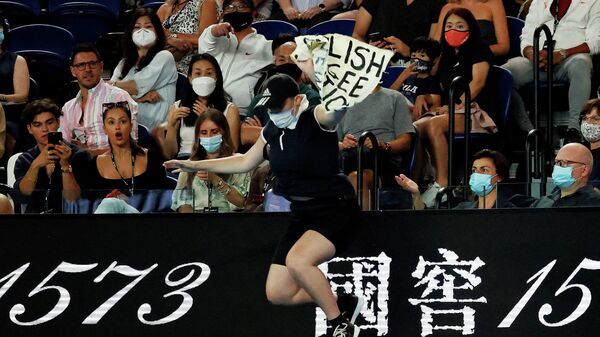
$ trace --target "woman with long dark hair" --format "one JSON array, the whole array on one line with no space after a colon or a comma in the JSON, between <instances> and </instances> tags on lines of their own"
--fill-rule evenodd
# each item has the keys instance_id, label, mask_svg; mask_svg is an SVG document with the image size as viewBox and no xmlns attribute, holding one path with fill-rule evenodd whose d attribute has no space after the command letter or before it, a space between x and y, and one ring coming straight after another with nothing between
<instances>
[{"instance_id":1,"label":"woman with long dark hair","mask_svg":"<svg viewBox=\"0 0 600 337\"><path fill-rule=\"evenodd\" d=\"M152 129L165 121L170 106L175 100L177 73L175 62L171 53L164 49L166 38L159 19L150 9L139 9L134 12L130 21L124 32L123 41L123 58L114 70L111 81L114 85L127 91L139 103L138 123Z\"/></svg>"},{"instance_id":2,"label":"woman with long dark hair","mask_svg":"<svg viewBox=\"0 0 600 337\"><path fill-rule=\"evenodd\" d=\"M26 102L28 98L29 88L29 70L25 59L15 53L7 51L10 43L10 35L8 21L4 18L0 16L0 101L20 103Z\"/></svg>"},{"instance_id":3,"label":"woman with long dark hair","mask_svg":"<svg viewBox=\"0 0 600 337\"><path fill-rule=\"evenodd\" d=\"M226 212L243 208L245 204L251 178L249 172L233 174L218 174L205 171L199 171L195 173L179 173L178 183L173 195L172 209L179 212L186 213L196 211L201 211L206 207L217 207L219 212ZM195 136L197 140L193 146L193 150L190 160L198 160L222 158L234 155L228 122L221 112L210 107L206 112L197 117L195 128Z\"/></svg>"},{"instance_id":4,"label":"woman with long dark hair","mask_svg":"<svg viewBox=\"0 0 600 337\"><path fill-rule=\"evenodd\" d=\"M423 200L427 206L432 206L435 196L439 190L449 184L448 178L448 145L447 134L449 126L448 109L448 104L452 104L448 98L449 90L453 79L458 76L464 77L469 84L472 101L477 103L485 110L491 108L489 103L490 98L487 92L483 92L493 57L490 47L481 40L479 28L473 14L467 9L460 7L456 7L448 10L443 22L444 33L441 39L442 53L440 57L438 73L441 84L443 101L446 105L434 112L438 115L421 119L414 123L418 130L423 144L429 145L436 169L435 181L423 195ZM456 113L455 118L455 132L460 133L464 132L464 114ZM456 92L460 97L459 102L455 102L456 112L464 108L464 90ZM425 158L421 154L419 158Z\"/></svg>"},{"instance_id":5,"label":"woman with long dark hair","mask_svg":"<svg viewBox=\"0 0 600 337\"><path fill-rule=\"evenodd\" d=\"M194 132L194 126L198 118L211 108L221 111L227 119L231 136L231 143L233 151L237 151L240 141L240 120L239 111L223 88L223 76L217 60L212 56L206 53L193 55L188 72L188 86L184 98L173 105L170 110L169 114L165 139L162 143L163 153L166 158L188 158L196 139Z\"/></svg>"}]
</instances>

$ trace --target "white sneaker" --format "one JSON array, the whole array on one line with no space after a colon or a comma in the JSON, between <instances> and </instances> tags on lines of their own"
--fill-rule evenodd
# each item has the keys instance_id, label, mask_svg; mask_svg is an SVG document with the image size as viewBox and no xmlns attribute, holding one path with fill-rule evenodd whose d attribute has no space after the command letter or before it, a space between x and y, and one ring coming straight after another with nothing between
<instances>
[{"instance_id":1,"label":"white sneaker","mask_svg":"<svg viewBox=\"0 0 600 337\"><path fill-rule=\"evenodd\" d=\"M436 182L433 183L433 184L429 186L427 190L421 195L421 198L424 203L427 207L428 208L433 208L435 204L435 199L437 195L437 194L442 188L443 187ZM445 195L444 194L442 201L443 201L447 200L447 196Z\"/></svg>"}]
</instances>

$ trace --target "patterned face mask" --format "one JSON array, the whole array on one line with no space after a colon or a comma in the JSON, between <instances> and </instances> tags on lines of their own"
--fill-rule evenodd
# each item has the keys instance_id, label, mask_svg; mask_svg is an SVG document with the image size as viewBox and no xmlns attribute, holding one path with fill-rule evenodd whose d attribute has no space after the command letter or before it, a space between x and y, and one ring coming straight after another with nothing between
<instances>
[{"instance_id":1,"label":"patterned face mask","mask_svg":"<svg viewBox=\"0 0 600 337\"><path fill-rule=\"evenodd\" d=\"M581 125L581 130L582 134L586 141L592 143L596 142L600 140L600 125L589 123L585 121L583 121Z\"/></svg>"}]
</instances>

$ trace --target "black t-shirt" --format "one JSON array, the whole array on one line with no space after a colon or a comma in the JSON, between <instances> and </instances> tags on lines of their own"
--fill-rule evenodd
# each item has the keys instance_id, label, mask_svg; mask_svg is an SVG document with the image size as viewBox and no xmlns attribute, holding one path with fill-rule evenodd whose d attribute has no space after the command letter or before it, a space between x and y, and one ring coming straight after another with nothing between
<instances>
[{"instance_id":1,"label":"black t-shirt","mask_svg":"<svg viewBox=\"0 0 600 337\"><path fill-rule=\"evenodd\" d=\"M600 188L600 148L591 151L593 156L593 166L592 170L590 174L589 182L593 187Z\"/></svg>"},{"instance_id":2,"label":"black t-shirt","mask_svg":"<svg viewBox=\"0 0 600 337\"><path fill-rule=\"evenodd\" d=\"M340 172L338 161L338 143L336 130L327 130L317 122L313 105L301 113L295 129L279 129L272 121L268 122L262 131L263 140L268 144L268 157L272 171L277 180L274 189L276 194L288 197L292 196L317 198L322 197L341 197L350 198L354 197L354 190L347 177Z\"/></svg>"},{"instance_id":3,"label":"black t-shirt","mask_svg":"<svg viewBox=\"0 0 600 337\"><path fill-rule=\"evenodd\" d=\"M415 0L408 7L405 0L364 0L362 6L372 17L371 25L369 28L369 33L380 32L383 37L394 36L398 38L410 46L417 37L424 36L429 36L431 25L437 22L441 9L445 4L445 0Z\"/></svg>"},{"instance_id":4,"label":"black t-shirt","mask_svg":"<svg viewBox=\"0 0 600 337\"><path fill-rule=\"evenodd\" d=\"M457 76L463 76L466 80L469 84L472 79L472 69L473 65L481 62L487 62L490 66L490 70L487 74L491 73L491 64L493 59L493 55L488 45L479 40L468 46L466 45L461 48L457 54L451 53L444 53L441 58L438 72L443 96L443 104L449 104L449 89L453 79ZM493 88L487 84L491 83L489 75L485 86L476 98L472 99L473 102L477 102L483 110L487 112L494 121L498 121L493 102L494 96ZM455 94L457 100L463 94L464 90L458 90Z\"/></svg>"},{"instance_id":5,"label":"black t-shirt","mask_svg":"<svg viewBox=\"0 0 600 337\"><path fill-rule=\"evenodd\" d=\"M422 95L428 94L441 95L439 80L437 77L430 76L423 78L419 78L415 76L411 76L405 80L402 86L399 90L408 100L414 104L417 96Z\"/></svg>"},{"instance_id":6,"label":"black t-shirt","mask_svg":"<svg viewBox=\"0 0 600 337\"><path fill-rule=\"evenodd\" d=\"M17 55L16 53L6 52L0 53L0 93L7 94L13 94L14 92L13 81L14 71Z\"/></svg>"}]
</instances>

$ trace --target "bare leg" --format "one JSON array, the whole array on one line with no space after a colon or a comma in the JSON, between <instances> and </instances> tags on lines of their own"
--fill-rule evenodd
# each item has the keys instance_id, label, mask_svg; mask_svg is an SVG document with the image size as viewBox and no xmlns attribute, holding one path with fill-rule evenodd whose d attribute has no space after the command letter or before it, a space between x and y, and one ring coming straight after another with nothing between
<instances>
[{"instance_id":1,"label":"bare leg","mask_svg":"<svg viewBox=\"0 0 600 337\"><path fill-rule=\"evenodd\" d=\"M276 264L271 264L266 284L266 292L267 298L271 303L279 305L295 305L309 303L313 302L313 301L309 294L302 288L298 284L291 276L287 267Z\"/></svg>"},{"instance_id":2,"label":"bare leg","mask_svg":"<svg viewBox=\"0 0 600 337\"><path fill-rule=\"evenodd\" d=\"M436 166L436 180L439 185L444 187L449 185L447 177L448 175L448 142L447 138L448 126L448 115L440 115L432 118L426 128L426 132L432 147L432 154L433 154ZM455 120L455 131L459 133L464 131L464 115L461 114L457 114Z\"/></svg>"},{"instance_id":3,"label":"bare leg","mask_svg":"<svg viewBox=\"0 0 600 337\"><path fill-rule=\"evenodd\" d=\"M362 210L366 211L370 210L370 191L372 187L373 171L368 169L363 170L362 203ZM348 175L349 180L357 193L358 191L357 187L358 183L358 174L355 170Z\"/></svg>"}]
</instances>

